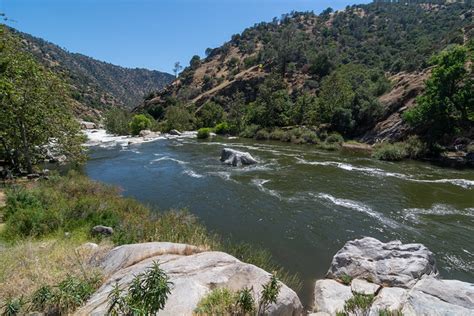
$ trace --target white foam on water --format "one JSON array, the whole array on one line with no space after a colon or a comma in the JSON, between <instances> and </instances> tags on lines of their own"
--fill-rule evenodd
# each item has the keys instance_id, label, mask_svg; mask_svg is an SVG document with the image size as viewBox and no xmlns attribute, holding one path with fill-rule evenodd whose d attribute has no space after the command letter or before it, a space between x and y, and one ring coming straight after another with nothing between
<instances>
[{"instance_id":1,"label":"white foam on water","mask_svg":"<svg viewBox=\"0 0 474 316\"><path fill-rule=\"evenodd\" d=\"M369 175L385 177L393 177L404 180L422 183L433 183L450 184L455 185L461 187L465 189L470 189L474 187L474 180L460 179L416 179L409 175L398 173L392 172L388 172L378 168L362 167L358 167L347 163L332 161L308 161L303 159L299 157L296 157L297 163L302 164L314 165L321 166L330 166L342 169L348 171L355 171L364 173Z\"/></svg>"},{"instance_id":2,"label":"white foam on water","mask_svg":"<svg viewBox=\"0 0 474 316\"><path fill-rule=\"evenodd\" d=\"M443 204L435 204L430 208L411 208L403 209L402 217L406 220L414 221L420 224L420 218L419 220L420 215L436 215L440 216L447 215L461 215L474 217L474 208L467 208L463 211L457 209L449 205Z\"/></svg>"},{"instance_id":3,"label":"white foam on water","mask_svg":"<svg viewBox=\"0 0 474 316\"><path fill-rule=\"evenodd\" d=\"M337 198L329 194L323 193L315 194L310 192L310 195L323 200L328 201L334 204L345 208L354 210L365 214L378 220L384 224L393 228L399 227L400 225L394 221L384 216L380 213L375 211L371 208L363 203L347 199L343 199Z\"/></svg>"},{"instance_id":4,"label":"white foam on water","mask_svg":"<svg viewBox=\"0 0 474 316\"><path fill-rule=\"evenodd\" d=\"M182 173L191 177L196 178L202 178L205 176L200 174L199 174L192 170L192 169L187 168L185 169L184 169Z\"/></svg>"},{"instance_id":5,"label":"white foam on water","mask_svg":"<svg viewBox=\"0 0 474 316\"><path fill-rule=\"evenodd\" d=\"M270 180L262 179L252 179L251 183L256 186L262 192L278 198L281 200L281 196L280 195L277 191L269 189L264 187L264 183L265 184L271 181Z\"/></svg>"},{"instance_id":6,"label":"white foam on water","mask_svg":"<svg viewBox=\"0 0 474 316\"><path fill-rule=\"evenodd\" d=\"M113 147L118 145L124 148L128 147L130 145L152 142L161 139L165 139L165 136L149 137L127 136L120 136L109 134L103 129L96 129L92 130L84 130L83 133L87 136L87 140L84 146L88 147L92 147L96 146L104 148Z\"/></svg>"},{"instance_id":7,"label":"white foam on water","mask_svg":"<svg viewBox=\"0 0 474 316\"><path fill-rule=\"evenodd\" d=\"M168 156L164 156L150 161L150 165L151 164L162 161L172 161L177 163L181 165L189 164L187 162L176 159Z\"/></svg>"},{"instance_id":8,"label":"white foam on water","mask_svg":"<svg viewBox=\"0 0 474 316\"><path fill-rule=\"evenodd\" d=\"M443 256L444 262L445 260L447 264L448 265L444 267L448 270L459 270L467 272L473 272L474 270L474 261L472 260L466 260L455 255L449 254L447 254Z\"/></svg>"}]
</instances>

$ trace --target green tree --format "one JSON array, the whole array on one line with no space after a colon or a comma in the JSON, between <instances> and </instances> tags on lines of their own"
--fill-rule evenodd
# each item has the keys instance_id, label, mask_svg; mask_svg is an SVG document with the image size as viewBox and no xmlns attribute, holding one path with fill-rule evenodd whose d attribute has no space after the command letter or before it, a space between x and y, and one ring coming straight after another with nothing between
<instances>
[{"instance_id":1,"label":"green tree","mask_svg":"<svg viewBox=\"0 0 474 316\"><path fill-rule=\"evenodd\" d=\"M0 45L0 136L2 149L0 155L17 170L26 169L29 173L33 172L34 165L44 158L47 145L52 148L56 155L64 155L68 158L81 160L84 156L80 145L83 140L78 123L72 115L72 108L70 95L66 85L62 80L39 64L28 54L20 50L20 44L18 39L9 33L3 25L0 29L1 40Z\"/></svg>"},{"instance_id":2,"label":"green tree","mask_svg":"<svg viewBox=\"0 0 474 316\"><path fill-rule=\"evenodd\" d=\"M474 89L473 84L474 80L472 76L473 71L473 49L460 46L455 46L442 52L434 57L432 61L435 66L430 77L426 82L426 88L424 93L417 98L417 105L404 113L404 118L408 123L426 133L422 133L428 136L430 142L436 142L441 136L453 134L457 130L467 129L472 126L474 119ZM470 63L470 72L467 68L466 64L469 59Z\"/></svg>"},{"instance_id":3,"label":"green tree","mask_svg":"<svg viewBox=\"0 0 474 316\"><path fill-rule=\"evenodd\" d=\"M113 108L106 112L104 116L104 125L107 132L112 134L121 135L128 135L130 132L130 128L129 124L131 120L131 115L128 111L121 109L117 108Z\"/></svg>"},{"instance_id":4,"label":"green tree","mask_svg":"<svg viewBox=\"0 0 474 316\"><path fill-rule=\"evenodd\" d=\"M129 124L130 130L133 135L138 135L142 129L143 130L150 129L153 124L152 119L148 116L144 114L137 114L132 117L132 119Z\"/></svg>"},{"instance_id":5,"label":"green tree","mask_svg":"<svg viewBox=\"0 0 474 316\"><path fill-rule=\"evenodd\" d=\"M164 116L165 122L164 120L163 131L167 132L173 129L182 130L189 130L194 127L195 117L185 106L181 105L177 105L173 106L169 106L166 110L165 117Z\"/></svg>"},{"instance_id":6,"label":"green tree","mask_svg":"<svg viewBox=\"0 0 474 316\"><path fill-rule=\"evenodd\" d=\"M219 105L212 101L208 101L202 106L198 112L199 124L202 127L213 127L219 123L225 120L225 114L223 108Z\"/></svg>"}]
</instances>

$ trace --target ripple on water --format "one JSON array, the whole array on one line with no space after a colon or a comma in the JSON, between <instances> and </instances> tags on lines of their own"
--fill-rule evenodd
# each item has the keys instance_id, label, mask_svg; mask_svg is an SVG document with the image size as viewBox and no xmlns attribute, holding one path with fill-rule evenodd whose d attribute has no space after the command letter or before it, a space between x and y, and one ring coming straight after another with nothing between
<instances>
[{"instance_id":1,"label":"ripple on water","mask_svg":"<svg viewBox=\"0 0 474 316\"><path fill-rule=\"evenodd\" d=\"M425 215L438 215L436 216L453 215L474 216L474 208L467 208L463 211L457 209L452 206L444 204L435 204L430 208L408 208L401 210L403 211L398 212L404 220L411 221L417 223L421 223L420 216Z\"/></svg>"},{"instance_id":2,"label":"ripple on water","mask_svg":"<svg viewBox=\"0 0 474 316\"><path fill-rule=\"evenodd\" d=\"M254 185L262 192L270 195L276 197L281 200L281 196L277 191L266 188L264 185L265 184L271 181L272 180L260 179L256 178L258 179L252 179L251 182Z\"/></svg>"}]
</instances>

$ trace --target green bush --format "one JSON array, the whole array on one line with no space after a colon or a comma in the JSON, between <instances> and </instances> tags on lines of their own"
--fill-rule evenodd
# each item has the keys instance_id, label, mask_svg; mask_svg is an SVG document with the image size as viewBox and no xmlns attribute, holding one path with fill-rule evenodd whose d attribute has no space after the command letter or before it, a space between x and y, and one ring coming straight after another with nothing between
<instances>
[{"instance_id":1,"label":"green bush","mask_svg":"<svg viewBox=\"0 0 474 316\"><path fill-rule=\"evenodd\" d=\"M121 135L127 135L130 133L130 129L129 124L131 120L131 114L127 111L115 108L108 111L104 116L104 125L107 132L112 134Z\"/></svg>"},{"instance_id":2,"label":"green bush","mask_svg":"<svg viewBox=\"0 0 474 316\"><path fill-rule=\"evenodd\" d=\"M291 137L288 132L282 130L277 128L278 129L274 129L270 134L270 139L274 140L287 141L285 142L290 141Z\"/></svg>"},{"instance_id":3,"label":"green bush","mask_svg":"<svg viewBox=\"0 0 474 316\"><path fill-rule=\"evenodd\" d=\"M218 288L213 290L202 299L199 302L195 311L196 314L207 315L232 315L234 312L235 297L235 293L226 288Z\"/></svg>"},{"instance_id":4,"label":"green bush","mask_svg":"<svg viewBox=\"0 0 474 316\"><path fill-rule=\"evenodd\" d=\"M344 141L344 139L340 134L336 133L331 133L325 140L326 143L331 144L342 144Z\"/></svg>"},{"instance_id":5,"label":"green bush","mask_svg":"<svg viewBox=\"0 0 474 316\"><path fill-rule=\"evenodd\" d=\"M109 304L108 315L154 315L165 307L166 302L171 291L171 287L173 284L169 279L165 272L159 266L158 262L153 262L152 266L142 273L135 276L131 282L126 292L120 288L117 283L108 296Z\"/></svg>"},{"instance_id":6,"label":"green bush","mask_svg":"<svg viewBox=\"0 0 474 316\"><path fill-rule=\"evenodd\" d=\"M224 123L217 124L214 129L216 134L222 135L227 134L231 131L229 124L226 122L222 122Z\"/></svg>"},{"instance_id":7,"label":"green bush","mask_svg":"<svg viewBox=\"0 0 474 316\"><path fill-rule=\"evenodd\" d=\"M257 140L268 140L270 138L270 134L267 130L263 129L260 130L256 132L255 137Z\"/></svg>"},{"instance_id":8,"label":"green bush","mask_svg":"<svg viewBox=\"0 0 474 316\"><path fill-rule=\"evenodd\" d=\"M240 134L241 137L248 138L254 138L257 132L260 128L258 125L252 124L250 125L245 127L245 128Z\"/></svg>"},{"instance_id":9,"label":"green bush","mask_svg":"<svg viewBox=\"0 0 474 316\"><path fill-rule=\"evenodd\" d=\"M1 313L2 316L13 316L25 314L23 310L25 305L25 302L23 298L19 298L13 299L15 298L9 298L4 304L3 306L0 306L2 308Z\"/></svg>"},{"instance_id":10,"label":"green bush","mask_svg":"<svg viewBox=\"0 0 474 316\"><path fill-rule=\"evenodd\" d=\"M319 139L316 133L312 131L308 130L306 130L301 134L301 138L304 143L315 144L319 143Z\"/></svg>"},{"instance_id":11,"label":"green bush","mask_svg":"<svg viewBox=\"0 0 474 316\"><path fill-rule=\"evenodd\" d=\"M428 148L426 144L417 136L410 136L405 142L405 147L406 153L409 158L415 159L420 158L424 156L428 153Z\"/></svg>"},{"instance_id":12,"label":"green bush","mask_svg":"<svg viewBox=\"0 0 474 316\"><path fill-rule=\"evenodd\" d=\"M197 138L200 139L206 139L210 137L210 132L211 134L212 130L211 128L200 128L197 133Z\"/></svg>"},{"instance_id":13,"label":"green bush","mask_svg":"<svg viewBox=\"0 0 474 316\"><path fill-rule=\"evenodd\" d=\"M153 122L151 118L144 114L137 114L139 115L134 115L129 125L130 130L133 135L138 135L142 129L143 130L149 129L153 126Z\"/></svg>"},{"instance_id":14,"label":"green bush","mask_svg":"<svg viewBox=\"0 0 474 316\"><path fill-rule=\"evenodd\" d=\"M344 309L343 313L340 314L344 315L367 315L370 308L374 299L374 295L368 295L357 293L355 293L353 297L347 300L344 305Z\"/></svg>"},{"instance_id":15,"label":"green bush","mask_svg":"<svg viewBox=\"0 0 474 316\"><path fill-rule=\"evenodd\" d=\"M372 154L373 157L380 160L393 161L398 161L403 159L407 157L407 152L404 143L396 143L392 144L388 143L383 143L376 146Z\"/></svg>"}]
</instances>

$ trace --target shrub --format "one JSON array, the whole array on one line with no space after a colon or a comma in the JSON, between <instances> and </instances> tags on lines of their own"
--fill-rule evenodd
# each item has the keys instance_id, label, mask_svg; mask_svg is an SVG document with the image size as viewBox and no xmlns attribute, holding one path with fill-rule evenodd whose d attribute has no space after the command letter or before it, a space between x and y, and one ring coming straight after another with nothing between
<instances>
[{"instance_id":1,"label":"shrub","mask_svg":"<svg viewBox=\"0 0 474 316\"><path fill-rule=\"evenodd\" d=\"M164 271L159 266L158 262L153 262L152 266L142 273L134 277L129 286L128 291L121 290L117 283L109 295L109 304L108 315L153 315L164 308L169 295L171 291L172 282L170 282L168 277Z\"/></svg>"},{"instance_id":2,"label":"shrub","mask_svg":"<svg viewBox=\"0 0 474 316\"><path fill-rule=\"evenodd\" d=\"M217 124L215 127L215 133L221 135L228 134L230 131L230 127L228 123L226 122L222 122L224 123Z\"/></svg>"},{"instance_id":3,"label":"shrub","mask_svg":"<svg viewBox=\"0 0 474 316\"><path fill-rule=\"evenodd\" d=\"M258 125L252 124L253 125L246 126L244 130L240 133L240 136L246 138L254 138L256 134L260 127Z\"/></svg>"},{"instance_id":4,"label":"shrub","mask_svg":"<svg viewBox=\"0 0 474 316\"><path fill-rule=\"evenodd\" d=\"M112 134L121 135L128 135L130 131L129 125L131 118L131 114L127 111L115 108L108 111L104 116L104 125L107 132Z\"/></svg>"},{"instance_id":5,"label":"shrub","mask_svg":"<svg viewBox=\"0 0 474 316\"><path fill-rule=\"evenodd\" d=\"M315 144L319 143L319 139L316 133L312 131L308 130L302 133L301 138L304 143Z\"/></svg>"},{"instance_id":6,"label":"shrub","mask_svg":"<svg viewBox=\"0 0 474 316\"><path fill-rule=\"evenodd\" d=\"M340 134L336 133L331 133L330 136L329 134L325 140L326 143L331 144L342 144L344 141L344 139Z\"/></svg>"},{"instance_id":7,"label":"shrub","mask_svg":"<svg viewBox=\"0 0 474 316\"><path fill-rule=\"evenodd\" d=\"M275 140L285 141L289 141L290 139L290 138L287 132L286 132L281 129L277 129L279 128L275 129L270 133L270 139Z\"/></svg>"},{"instance_id":8,"label":"shrub","mask_svg":"<svg viewBox=\"0 0 474 316\"><path fill-rule=\"evenodd\" d=\"M197 314L208 315L229 315L233 314L234 310L235 297L235 293L226 288L218 288L213 290L208 294L199 302L195 311Z\"/></svg>"},{"instance_id":9,"label":"shrub","mask_svg":"<svg viewBox=\"0 0 474 316\"><path fill-rule=\"evenodd\" d=\"M215 289L201 299L195 311L196 314L209 315L266 315L268 308L271 304L276 303L280 292L281 286L276 277L272 275L271 279L267 283L263 285L258 304L258 308L256 308L256 301L252 294L252 289L246 287L236 292L233 292L226 288L219 288Z\"/></svg>"},{"instance_id":10,"label":"shrub","mask_svg":"<svg viewBox=\"0 0 474 316\"><path fill-rule=\"evenodd\" d=\"M367 315L370 308L374 299L374 295L368 295L357 293L355 293L353 297L347 300L344 305L344 311L343 315Z\"/></svg>"},{"instance_id":11,"label":"shrub","mask_svg":"<svg viewBox=\"0 0 474 316\"><path fill-rule=\"evenodd\" d=\"M409 158L415 159L420 158L426 155L428 151L428 149L427 145L423 142L421 140L418 136L410 136L405 142L405 147L406 153Z\"/></svg>"},{"instance_id":12,"label":"shrub","mask_svg":"<svg viewBox=\"0 0 474 316\"><path fill-rule=\"evenodd\" d=\"M210 132L211 134L212 130L211 128L200 128L197 133L197 138L200 139L206 139L210 137Z\"/></svg>"},{"instance_id":13,"label":"shrub","mask_svg":"<svg viewBox=\"0 0 474 316\"><path fill-rule=\"evenodd\" d=\"M340 279L341 280L343 284L348 285L352 282L352 277L346 274L345 274L341 276Z\"/></svg>"},{"instance_id":14,"label":"shrub","mask_svg":"<svg viewBox=\"0 0 474 316\"><path fill-rule=\"evenodd\" d=\"M129 124L130 130L133 135L138 135L142 129L143 130L149 129L151 128L153 124L152 120L151 118L144 114L139 114L134 116Z\"/></svg>"},{"instance_id":15,"label":"shrub","mask_svg":"<svg viewBox=\"0 0 474 316\"><path fill-rule=\"evenodd\" d=\"M268 140L270 138L270 134L267 130L263 129L260 130L256 132L255 137L257 140Z\"/></svg>"},{"instance_id":16,"label":"shrub","mask_svg":"<svg viewBox=\"0 0 474 316\"><path fill-rule=\"evenodd\" d=\"M9 298L2 307L3 310L1 314L5 316L14 316L23 314L22 310L25 304L24 298L20 297L22 298Z\"/></svg>"},{"instance_id":17,"label":"shrub","mask_svg":"<svg viewBox=\"0 0 474 316\"><path fill-rule=\"evenodd\" d=\"M396 143L392 144L388 143L383 143L377 146L376 146L372 155L375 158L380 160L393 161L398 161L403 159L407 157L407 152L405 147L403 143Z\"/></svg>"}]
</instances>

